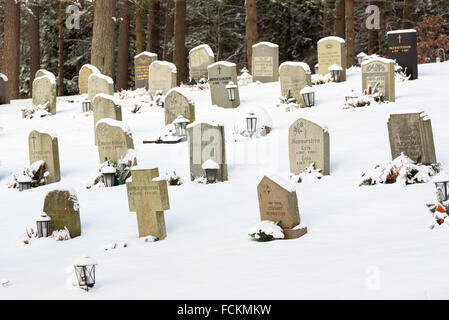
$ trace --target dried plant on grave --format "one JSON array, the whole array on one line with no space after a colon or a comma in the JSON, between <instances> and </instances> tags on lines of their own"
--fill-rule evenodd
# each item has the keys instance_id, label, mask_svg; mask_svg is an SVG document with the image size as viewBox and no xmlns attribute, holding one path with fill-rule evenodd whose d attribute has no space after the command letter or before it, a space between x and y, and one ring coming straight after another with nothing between
<instances>
[{"instance_id":1,"label":"dried plant on grave","mask_svg":"<svg viewBox=\"0 0 449 320\"><path fill-rule=\"evenodd\" d=\"M49 171L45 171L45 162L42 160L38 160L32 164L28 167L26 167L22 170L11 175L9 179L7 184L8 188L19 188L19 181L20 177L24 175L29 177L31 180L31 187L34 188L47 184L45 180L49 175Z\"/></svg>"},{"instance_id":2,"label":"dried plant on grave","mask_svg":"<svg viewBox=\"0 0 449 320\"><path fill-rule=\"evenodd\" d=\"M50 116L52 115L49 108L48 101L46 104L42 105L32 105L22 108L22 114L23 118L30 119L37 118L41 118L45 117Z\"/></svg>"}]
</instances>

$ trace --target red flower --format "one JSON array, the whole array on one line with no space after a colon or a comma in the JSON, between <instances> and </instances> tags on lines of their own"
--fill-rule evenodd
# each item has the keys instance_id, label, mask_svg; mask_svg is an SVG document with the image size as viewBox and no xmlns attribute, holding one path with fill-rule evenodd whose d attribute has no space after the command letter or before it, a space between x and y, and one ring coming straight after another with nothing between
<instances>
[{"instance_id":1,"label":"red flower","mask_svg":"<svg viewBox=\"0 0 449 320\"><path fill-rule=\"evenodd\" d=\"M441 204L438 204L438 206L436 210L437 211L441 213L447 213L447 212Z\"/></svg>"}]
</instances>

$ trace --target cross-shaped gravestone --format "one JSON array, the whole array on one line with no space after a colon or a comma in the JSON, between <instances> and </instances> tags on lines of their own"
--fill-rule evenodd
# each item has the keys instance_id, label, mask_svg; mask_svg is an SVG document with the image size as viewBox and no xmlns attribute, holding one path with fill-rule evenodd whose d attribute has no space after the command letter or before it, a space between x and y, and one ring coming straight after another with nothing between
<instances>
[{"instance_id":1,"label":"cross-shaped gravestone","mask_svg":"<svg viewBox=\"0 0 449 320\"><path fill-rule=\"evenodd\" d=\"M166 180L159 178L159 171L157 167L150 169L132 169L132 182L127 182L127 188L129 208L131 212L136 212L138 225L139 237L154 236L161 240L166 238L166 230L164 214L164 210L170 210L167 184Z\"/></svg>"}]
</instances>

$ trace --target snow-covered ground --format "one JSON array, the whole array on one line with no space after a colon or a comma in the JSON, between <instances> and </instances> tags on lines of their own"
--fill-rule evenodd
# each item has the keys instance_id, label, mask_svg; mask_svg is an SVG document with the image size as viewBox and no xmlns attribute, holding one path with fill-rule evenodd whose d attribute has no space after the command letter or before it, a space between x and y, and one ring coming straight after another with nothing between
<instances>
[{"instance_id":1,"label":"snow-covered ground","mask_svg":"<svg viewBox=\"0 0 449 320\"><path fill-rule=\"evenodd\" d=\"M435 187L430 183L404 187L398 184L359 187L361 174L375 165L391 160L387 127L388 113L402 109L421 108L431 117L438 161L449 170L449 103L446 89L449 79L449 63L420 65L420 80L396 84L396 103L350 110L342 109L345 93L351 89L361 92L361 72L358 67L348 71L348 82L316 86L317 107L289 112L277 109L280 93L279 83L259 84L240 88L241 106L233 111L210 106L209 91L193 92L197 120L220 120L226 127L229 181L212 185L190 183L187 143L175 145L144 145L141 141L159 134L164 127L164 110L157 107L136 115L123 108L123 120L132 128L139 165L158 165L161 174L174 170L188 182L178 187L168 187L171 209L165 213L168 237L163 241L146 243L138 239L136 216L128 211L126 187L86 189L86 185L99 167L97 149L94 144L93 117L83 115L81 104L66 102L58 97L57 115L45 119L21 120L20 108L30 100L13 101L12 105L0 105L0 279L9 279L9 286L0 287L0 299L270 299L325 298L408 298L412 299L449 298L449 237L445 228L428 229L430 216L425 203L435 201ZM264 173L273 173L289 178L288 141L288 126L303 115L325 122L329 128L331 145L331 175L319 180L296 184L302 223L308 227L308 234L298 240L284 240L262 243L251 241L248 236L249 229L260 221L256 186ZM61 243L50 239L37 239L27 246L21 241L26 227L35 227L35 217L42 212L45 193L59 185L70 185L78 192L83 236ZM50 128L58 134L62 182L20 193L7 187L8 176L28 164L27 133L37 127ZM232 142L234 123L253 107L265 108L273 119L273 132L268 136L248 142ZM86 253L97 260L97 285L88 293L66 285L73 260ZM128 247L105 251L103 247L118 241L127 241Z\"/></svg>"}]
</instances>

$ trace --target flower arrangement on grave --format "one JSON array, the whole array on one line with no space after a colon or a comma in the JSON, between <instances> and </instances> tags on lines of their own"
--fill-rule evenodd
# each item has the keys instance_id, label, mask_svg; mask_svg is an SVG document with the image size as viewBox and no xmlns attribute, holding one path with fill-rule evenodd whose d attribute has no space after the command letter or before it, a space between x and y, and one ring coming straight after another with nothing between
<instances>
[{"instance_id":1,"label":"flower arrangement on grave","mask_svg":"<svg viewBox=\"0 0 449 320\"><path fill-rule=\"evenodd\" d=\"M355 93L354 90L351 90L352 94L351 96L347 95L345 103L342 109L350 109L363 107L370 106L375 103L380 104L386 102L385 98L379 88L379 83L377 82L374 87L370 86L364 90L362 95L360 96Z\"/></svg>"},{"instance_id":2,"label":"flower arrangement on grave","mask_svg":"<svg viewBox=\"0 0 449 320\"><path fill-rule=\"evenodd\" d=\"M298 104L297 101L292 95L290 90L289 89L286 96L284 96L280 97L280 104L277 105L277 107L281 107L282 108L287 112L294 111L292 110L301 108L301 104Z\"/></svg>"},{"instance_id":3,"label":"flower arrangement on grave","mask_svg":"<svg viewBox=\"0 0 449 320\"><path fill-rule=\"evenodd\" d=\"M262 221L252 228L250 230L248 234L254 240L260 242L266 242L278 239L284 239L285 237L282 227L280 226L281 222L279 220L278 222L268 221L264 220L266 221Z\"/></svg>"},{"instance_id":4,"label":"flower arrangement on grave","mask_svg":"<svg viewBox=\"0 0 449 320\"><path fill-rule=\"evenodd\" d=\"M48 102L46 104L42 105L29 105L21 108L22 116L22 118L26 119L41 118L53 115L50 112Z\"/></svg>"},{"instance_id":5,"label":"flower arrangement on grave","mask_svg":"<svg viewBox=\"0 0 449 320\"><path fill-rule=\"evenodd\" d=\"M332 80L330 74L323 75L319 74L313 74L312 76L311 74L312 85L320 85L328 83L333 81Z\"/></svg>"},{"instance_id":6,"label":"flower arrangement on grave","mask_svg":"<svg viewBox=\"0 0 449 320\"><path fill-rule=\"evenodd\" d=\"M182 178L174 171L171 173L166 172L166 179L169 186L179 186L183 184L184 182Z\"/></svg>"},{"instance_id":7,"label":"flower arrangement on grave","mask_svg":"<svg viewBox=\"0 0 449 320\"><path fill-rule=\"evenodd\" d=\"M419 183L426 183L430 181L432 177L438 173L441 169L439 164L425 165L417 164L403 153L392 161L381 165L376 165L373 170L371 170L362 174L362 180L359 186L367 186L379 184L386 184L399 183L403 185L407 185Z\"/></svg>"},{"instance_id":8,"label":"flower arrangement on grave","mask_svg":"<svg viewBox=\"0 0 449 320\"><path fill-rule=\"evenodd\" d=\"M54 230L50 236L47 238L50 238L56 241L66 241L71 239L70 232L65 226L64 229L60 230ZM32 228L28 229L27 227L24 235L23 242L25 244L30 244L33 239L39 238L38 235L37 231Z\"/></svg>"},{"instance_id":9,"label":"flower arrangement on grave","mask_svg":"<svg viewBox=\"0 0 449 320\"><path fill-rule=\"evenodd\" d=\"M449 175L445 172L442 171L431 180L434 182L437 190L437 203L431 203L427 204L427 208L428 208L432 216L432 220L429 226L430 229L434 229L436 227L444 225L449 225L449 221L448 217L449 213L449 198L448 200Z\"/></svg>"},{"instance_id":10,"label":"flower arrangement on grave","mask_svg":"<svg viewBox=\"0 0 449 320\"><path fill-rule=\"evenodd\" d=\"M163 95L161 90L157 90L155 94L151 96L152 100L155 104L155 105L159 107L164 108L164 95Z\"/></svg>"},{"instance_id":11,"label":"flower arrangement on grave","mask_svg":"<svg viewBox=\"0 0 449 320\"><path fill-rule=\"evenodd\" d=\"M323 175L322 174L322 169L318 168L319 169L315 168L315 163L313 163L308 167L301 173L297 175L291 174L290 179L292 181L296 183L300 183L304 181L311 180L318 180L322 179Z\"/></svg>"},{"instance_id":12,"label":"flower arrangement on grave","mask_svg":"<svg viewBox=\"0 0 449 320\"><path fill-rule=\"evenodd\" d=\"M26 178L31 180L31 188L35 188L46 184L45 178L51 174L47 171L45 171L45 161L40 160L35 162L28 167L25 167L22 171L18 172L11 175L7 183L8 188L13 188L11 189L19 188L19 183L21 179Z\"/></svg>"},{"instance_id":13,"label":"flower arrangement on grave","mask_svg":"<svg viewBox=\"0 0 449 320\"><path fill-rule=\"evenodd\" d=\"M192 81L188 84L182 84L181 87L184 88L189 89L192 91L201 91L209 89L209 86L207 77L203 77L199 79L198 82L193 83L193 81Z\"/></svg>"}]
</instances>

